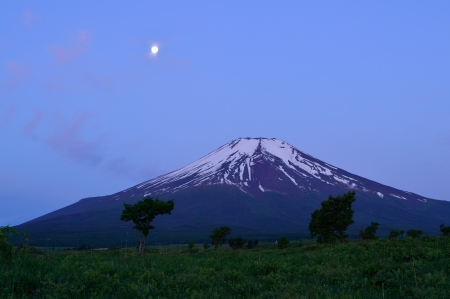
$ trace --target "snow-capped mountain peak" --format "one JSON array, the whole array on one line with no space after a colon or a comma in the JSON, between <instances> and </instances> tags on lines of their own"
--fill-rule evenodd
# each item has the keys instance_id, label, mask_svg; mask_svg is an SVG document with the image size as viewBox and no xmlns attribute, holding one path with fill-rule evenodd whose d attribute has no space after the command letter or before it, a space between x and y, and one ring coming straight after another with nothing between
<instances>
[{"instance_id":1,"label":"snow-capped mountain peak","mask_svg":"<svg viewBox=\"0 0 450 299\"><path fill-rule=\"evenodd\" d=\"M155 195L175 192L196 186L225 184L235 186L247 193L260 197L264 192L273 191L295 196L301 193L313 193L328 194L346 190L357 190L367 193L372 193L382 200L390 196L402 200L416 200L426 203L426 199L418 195L386 186L350 173L317 159L282 140L274 138L239 138L232 141L185 167L145 182L115 195L116 199L122 198L127 193L141 193L138 195Z\"/></svg>"}]
</instances>

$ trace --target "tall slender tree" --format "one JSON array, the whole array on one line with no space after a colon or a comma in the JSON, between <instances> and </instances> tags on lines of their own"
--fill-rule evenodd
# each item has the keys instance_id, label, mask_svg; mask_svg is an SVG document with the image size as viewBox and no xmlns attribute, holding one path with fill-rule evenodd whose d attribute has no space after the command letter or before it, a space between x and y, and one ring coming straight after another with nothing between
<instances>
[{"instance_id":1,"label":"tall slender tree","mask_svg":"<svg viewBox=\"0 0 450 299\"><path fill-rule=\"evenodd\" d=\"M137 229L140 233L139 248L139 256L141 256L145 245L146 239L148 235L150 230L155 228L150 224L157 215L170 214L174 207L174 203L172 199L166 202L159 199L158 198L154 199L150 197L145 197L144 199L137 202L133 205L124 203L124 209L122 212L120 219L126 222L133 221L134 225L133 228Z\"/></svg>"}]
</instances>

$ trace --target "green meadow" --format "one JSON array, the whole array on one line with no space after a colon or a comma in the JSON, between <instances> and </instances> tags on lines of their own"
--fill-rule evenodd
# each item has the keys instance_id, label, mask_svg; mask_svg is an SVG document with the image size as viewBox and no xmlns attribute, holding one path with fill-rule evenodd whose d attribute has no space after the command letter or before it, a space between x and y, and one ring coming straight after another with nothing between
<instances>
[{"instance_id":1,"label":"green meadow","mask_svg":"<svg viewBox=\"0 0 450 299\"><path fill-rule=\"evenodd\" d=\"M406 238L394 240L382 239L370 241L351 241L346 244L320 244L308 242L290 242L288 248L281 250L273 243L263 243L252 249L232 250L227 246L222 246L219 251L199 247L189 250L186 245L146 248L144 255L138 258L136 249L118 249L99 251L50 250L44 251L17 250L11 259L2 259L0 266L0 298L288 298L450 298L450 237L426 237Z\"/></svg>"}]
</instances>

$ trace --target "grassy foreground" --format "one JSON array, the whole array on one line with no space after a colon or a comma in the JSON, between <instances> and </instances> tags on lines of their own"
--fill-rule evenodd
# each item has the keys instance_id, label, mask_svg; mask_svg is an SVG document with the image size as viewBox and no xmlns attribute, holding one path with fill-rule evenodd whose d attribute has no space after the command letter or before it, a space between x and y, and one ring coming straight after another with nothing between
<instances>
[{"instance_id":1,"label":"grassy foreground","mask_svg":"<svg viewBox=\"0 0 450 299\"><path fill-rule=\"evenodd\" d=\"M343 245L295 244L284 250L277 250L274 244L261 244L251 250L234 251L223 249L217 252L211 249L191 252L185 249L167 248L151 249L141 258L137 257L136 250L78 251L45 252L38 254L18 252L12 260L0 262L0 298L450 298L450 238L436 237L423 237L418 239L405 238L394 242L384 239L368 242L352 242Z\"/></svg>"}]
</instances>

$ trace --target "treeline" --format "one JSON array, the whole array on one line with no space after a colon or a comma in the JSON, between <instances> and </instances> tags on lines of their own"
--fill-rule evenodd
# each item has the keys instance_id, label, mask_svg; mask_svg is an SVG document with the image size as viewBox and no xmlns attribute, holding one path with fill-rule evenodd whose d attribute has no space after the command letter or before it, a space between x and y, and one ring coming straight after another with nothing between
<instances>
[{"instance_id":1,"label":"treeline","mask_svg":"<svg viewBox=\"0 0 450 299\"><path fill-rule=\"evenodd\" d=\"M349 235L346 232L349 226L354 223L352 205L355 201L355 191L350 191L342 195L334 196L330 195L328 199L321 202L321 208L314 211L311 215L311 220L308 227L312 238L316 238L318 243L347 243ZM120 219L127 222L132 221L134 225L133 228L139 231L140 236L138 245L139 255L141 255L145 247L145 243L150 230L154 228L151 224L155 217L159 215L170 214L174 207L174 200L164 201L157 198L146 197L133 205L129 204L124 204L124 209L121 215ZM212 246L217 251L223 244L228 243L233 250L245 249L251 249L257 246L259 241L255 239L245 239L240 236L232 238L228 237L232 231L230 227L222 226L212 231L210 235L211 243L203 243L203 248L207 249ZM0 227L0 256L8 258L14 253L14 246L7 240L14 236L20 236L25 238L25 243L18 249L24 249L31 250L28 244L28 231L22 236L17 233L12 227L6 226ZM359 231L359 237L363 240L373 240L377 239L376 233L380 224L376 222L372 222L368 227ZM423 231L416 229L406 230L406 237L416 238L423 235ZM389 234L388 239L394 240L404 235L405 231L392 229ZM288 246L289 242L288 237L282 236L276 241L278 248L283 249ZM443 236L450 236L450 227L441 223L440 230ZM83 245L73 249L83 250L90 249L89 246ZM193 241L188 244L188 249L192 249L196 246Z\"/></svg>"}]
</instances>

